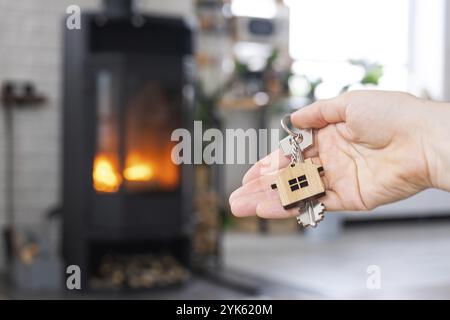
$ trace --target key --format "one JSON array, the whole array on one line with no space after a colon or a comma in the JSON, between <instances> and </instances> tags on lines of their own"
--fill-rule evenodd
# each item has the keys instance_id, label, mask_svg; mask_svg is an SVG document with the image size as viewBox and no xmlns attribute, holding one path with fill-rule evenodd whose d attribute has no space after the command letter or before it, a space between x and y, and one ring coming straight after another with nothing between
<instances>
[{"instance_id":1,"label":"key","mask_svg":"<svg viewBox=\"0 0 450 320\"><path fill-rule=\"evenodd\" d=\"M302 205L299 206L299 214L297 218L298 223L305 227L310 226L314 227L317 226L317 223L324 219L324 212L325 208L323 204L317 201L310 200L308 206Z\"/></svg>"},{"instance_id":2,"label":"key","mask_svg":"<svg viewBox=\"0 0 450 320\"><path fill-rule=\"evenodd\" d=\"M313 138L312 129L301 129L303 130L299 130L299 132L302 136L303 137L300 143L299 144L301 151L303 151L307 149L313 145ZM292 156L293 152L295 152L293 144L293 138L295 138L291 135L289 135L282 139L279 143L280 149L282 150L284 155L287 156Z\"/></svg>"},{"instance_id":3,"label":"key","mask_svg":"<svg viewBox=\"0 0 450 320\"><path fill-rule=\"evenodd\" d=\"M289 134L288 136L280 141L280 148L285 156L290 156L292 160L290 167L295 169L288 168L289 172L283 173L283 179L286 174L291 188L290 192L298 191L300 187L309 187L308 181L306 175L302 175L297 178L303 180L289 179L295 176L298 171L291 172L294 170L300 170L300 168L296 168L296 164L301 163L305 164L307 170L314 167L310 159L304 160L303 151L312 146L313 140L312 129L301 129L295 132L286 125L288 116L282 119L282 126ZM323 204L311 198L307 198L300 202L299 208L298 223L305 227L310 226L315 227L324 217L324 210L325 208ZM282 202L289 201L293 196L285 193L290 191L284 188L283 191ZM312 174L319 174L321 167L317 166L319 170L317 173L313 172ZM319 195L322 190L324 194L323 184L321 190L319 187ZM281 186L284 180L280 179L279 183ZM319 182L321 185L320 177L319 178ZM317 184L317 176L315 181ZM308 172L311 173L310 169Z\"/></svg>"},{"instance_id":4,"label":"key","mask_svg":"<svg viewBox=\"0 0 450 320\"><path fill-rule=\"evenodd\" d=\"M291 156L293 162L304 162L303 151L312 146L312 129L307 129L305 130L300 130L299 133L302 137L301 141L295 141L296 137L289 135L285 138L280 141L280 147L284 155ZM323 219L323 210L324 206L311 200L306 200L303 204L299 206L299 215L297 219L299 223L306 227L310 225L314 227L316 226L316 222Z\"/></svg>"},{"instance_id":5,"label":"key","mask_svg":"<svg viewBox=\"0 0 450 320\"><path fill-rule=\"evenodd\" d=\"M299 214L297 217L297 221L305 227L310 226L315 227L317 226L317 222L320 218L319 214L323 212L318 212L319 206L315 210L315 206L312 200L306 200L303 204L299 206ZM303 151L312 146L312 129L306 130L300 130L299 135L301 133L302 139L297 148L295 146L295 138L291 136L290 142L292 151L291 155L294 162L304 162Z\"/></svg>"}]
</instances>

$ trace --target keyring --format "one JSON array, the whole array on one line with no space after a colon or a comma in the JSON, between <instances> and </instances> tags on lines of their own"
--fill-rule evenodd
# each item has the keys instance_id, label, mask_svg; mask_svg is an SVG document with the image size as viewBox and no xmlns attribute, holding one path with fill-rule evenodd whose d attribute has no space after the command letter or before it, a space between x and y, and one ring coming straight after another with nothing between
<instances>
[{"instance_id":1,"label":"keyring","mask_svg":"<svg viewBox=\"0 0 450 320\"><path fill-rule=\"evenodd\" d=\"M287 115L285 115L281 120L281 125L284 130L290 135L294 137L297 141L298 138L300 140L297 142L301 143L303 139L303 135L298 131L293 131L295 130L291 129L290 125L292 125L290 118L292 116L289 114Z\"/></svg>"}]
</instances>

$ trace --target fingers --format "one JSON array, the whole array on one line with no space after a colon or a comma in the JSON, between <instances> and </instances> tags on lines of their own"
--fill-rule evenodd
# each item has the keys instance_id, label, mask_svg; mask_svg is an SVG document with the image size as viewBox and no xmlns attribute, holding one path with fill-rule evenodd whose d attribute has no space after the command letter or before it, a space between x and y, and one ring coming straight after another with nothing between
<instances>
[{"instance_id":1,"label":"fingers","mask_svg":"<svg viewBox=\"0 0 450 320\"><path fill-rule=\"evenodd\" d=\"M256 215L262 218L272 219L275 218L287 218L294 217L298 215L298 208L294 208L287 210L283 208L279 199L266 199L260 202L256 206ZM318 200L323 203L327 211L337 211L344 210L342 203L336 193L332 191L327 191L326 195Z\"/></svg>"},{"instance_id":2,"label":"fingers","mask_svg":"<svg viewBox=\"0 0 450 320\"><path fill-rule=\"evenodd\" d=\"M261 192L266 192L272 190L271 185L275 182L276 178L276 174L271 174L267 175L264 175L254 179L244 184L239 188L232 193L229 200L231 205L234 201L234 200L241 197L245 197L251 194Z\"/></svg>"},{"instance_id":3,"label":"fingers","mask_svg":"<svg viewBox=\"0 0 450 320\"><path fill-rule=\"evenodd\" d=\"M278 202L279 206L281 206L281 204L276 190L265 190L267 191L262 191L250 194L244 197L237 198L230 204L233 214L238 217L246 217L255 215L257 212L257 207L259 203L269 200L270 201Z\"/></svg>"},{"instance_id":4,"label":"fingers","mask_svg":"<svg viewBox=\"0 0 450 320\"><path fill-rule=\"evenodd\" d=\"M230 204L233 214L239 217L250 216L255 214L263 218L286 218L298 215L298 209L285 210L282 206L277 190L271 190L271 186L276 179L276 172L290 163L290 158L285 156L279 149L259 161L246 173L243 179L243 186L236 190L230 197ZM293 125L300 128L314 128L319 129L331 123L337 123L346 121L346 111L348 102L345 94L333 99L318 101L304 108L297 111L291 115L291 120ZM326 175L323 180L327 194L319 200L326 206L327 210L337 211L343 209L343 205L339 197L336 193L329 189L330 185ZM313 146L304 153L305 158L313 158L313 163L320 164L318 156L318 141L316 140ZM317 139L317 134L313 136Z\"/></svg>"},{"instance_id":5,"label":"fingers","mask_svg":"<svg viewBox=\"0 0 450 320\"><path fill-rule=\"evenodd\" d=\"M335 123L344 122L346 117L346 110L348 103L345 93L344 94L332 99L322 100L317 101L310 105L298 110L291 115L291 121L293 125L299 128L321 128L331 123Z\"/></svg>"},{"instance_id":6,"label":"fingers","mask_svg":"<svg viewBox=\"0 0 450 320\"><path fill-rule=\"evenodd\" d=\"M259 192L272 190L271 185L275 182L278 169L275 169L271 172L258 176L257 172L251 175L254 177L250 177L246 179L241 187L236 190L231 194L229 200L231 206L234 200L240 197L244 197L250 194ZM320 159L316 157L311 158L313 163L318 165L322 165ZM325 176L321 177L326 189L328 186L328 181ZM285 163L284 167L288 165L290 162L289 160Z\"/></svg>"},{"instance_id":7,"label":"fingers","mask_svg":"<svg viewBox=\"0 0 450 320\"><path fill-rule=\"evenodd\" d=\"M229 200L232 213L236 216L241 217L251 216L256 214L262 217L273 218L280 218L289 217L293 214L291 210L286 210L282 207L278 192L277 190L272 190L271 185L276 181L276 172L271 173L273 174L262 175L248 181L241 187L232 193ZM326 189L329 189L329 180L323 175L322 180ZM311 161L315 164L321 165L320 159L318 157L314 157ZM334 199L331 196L330 201Z\"/></svg>"},{"instance_id":8,"label":"fingers","mask_svg":"<svg viewBox=\"0 0 450 320\"><path fill-rule=\"evenodd\" d=\"M242 183L245 184L252 180L264 175L270 174L275 172L281 168L286 167L290 163L290 159L284 155L282 151L279 149L260 160L250 168L244 176Z\"/></svg>"},{"instance_id":9,"label":"fingers","mask_svg":"<svg viewBox=\"0 0 450 320\"><path fill-rule=\"evenodd\" d=\"M260 160L251 167L244 176L242 183L245 184L252 180L256 179L263 175L268 175L272 174L280 169L285 167L291 162L290 158L284 155L282 151L279 149ZM317 157L318 153L317 133L314 136L315 141L312 147L304 151L304 157L308 158Z\"/></svg>"},{"instance_id":10,"label":"fingers","mask_svg":"<svg viewBox=\"0 0 450 320\"><path fill-rule=\"evenodd\" d=\"M267 199L257 204L255 212L256 212L256 215L262 218L272 219L277 218L285 218L294 217L298 215L298 208L294 208L287 210L283 208L279 199Z\"/></svg>"}]
</instances>

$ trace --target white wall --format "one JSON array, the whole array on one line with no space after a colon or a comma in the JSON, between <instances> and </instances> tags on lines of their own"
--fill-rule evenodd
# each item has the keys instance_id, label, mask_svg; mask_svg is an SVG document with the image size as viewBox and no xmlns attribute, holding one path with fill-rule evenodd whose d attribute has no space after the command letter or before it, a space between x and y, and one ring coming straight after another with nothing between
<instances>
[{"instance_id":1,"label":"white wall","mask_svg":"<svg viewBox=\"0 0 450 320\"><path fill-rule=\"evenodd\" d=\"M17 211L16 217L19 224L37 225L48 209L59 203L60 175L60 149L61 75L63 18L67 7L71 4L79 5L82 10L100 9L101 0L22 0L18 1L0 0L0 83L6 80L32 80L39 90L49 97L49 103L38 110L15 110L15 150L16 168L14 172L15 184L15 203ZM147 0L138 2L138 7L143 8L147 11L156 11L160 14L181 15L189 16L193 14L192 0ZM4 158L5 160L3 110L0 109L0 230L6 222L4 191ZM2 266L3 246L0 246L0 267Z\"/></svg>"},{"instance_id":2,"label":"white wall","mask_svg":"<svg viewBox=\"0 0 450 320\"><path fill-rule=\"evenodd\" d=\"M143 10L157 14L179 16L183 16L187 18L192 17L195 12L194 4L194 0L137 0L137 7Z\"/></svg>"},{"instance_id":3,"label":"white wall","mask_svg":"<svg viewBox=\"0 0 450 320\"><path fill-rule=\"evenodd\" d=\"M445 13L444 38L445 63L444 70L444 85L443 92L444 90L443 100L450 101L450 2L446 1Z\"/></svg>"},{"instance_id":4,"label":"white wall","mask_svg":"<svg viewBox=\"0 0 450 320\"><path fill-rule=\"evenodd\" d=\"M37 110L14 110L15 137L14 142L15 171L14 169L16 218L18 224L37 225L47 210L59 202L60 142L60 122L61 38L63 29L63 19L67 6L76 2L67 0L46 0L42 1L26 0L16 1L0 0L0 83L6 80L31 81L35 83L38 89L48 97L49 103ZM0 229L4 226L6 216L4 205L4 158L5 160L3 110L0 111ZM98 6L99 1L82 0L77 2L83 9L94 8ZM0 254L0 267L2 261L3 255ZM1 246L0 253L4 250Z\"/></svg>"},{"instance_id":5,"label":"white wall","mask_svg":"<svg viewBox=\"0 0 450 320\"><path fill-rule=\"evenodd\" d=\"M409 63L410 73L410 91L418 95L427 95L434 100L445 101L450 101L450 11L450 5L448 1L442 0L411 0L410 49L410 59ZM373 214L365 215L347 215L351 219L382 218L390 216L412 216L445 215L450 214L450 193L436 190L427 190L408 199L380 207Z\"/></svg>"},{"instance_id":6,"label":"white wall","mask_svg":"<svg viewBox=\"0 0 450 320\"><path fill-rule=\"evenodd\" d=\"M411 23L410 27L411 31L410 38L410 87L412 92L421 96L426 91L430 97L436 100L444 100L448 96L445 89L444 81L446 72L445 68L447 57L445 51L446 23L447 18L446 13L447 2L444 0L435 0L431 1L423 0L411 0Z\"/></svg>"}]
</instances>

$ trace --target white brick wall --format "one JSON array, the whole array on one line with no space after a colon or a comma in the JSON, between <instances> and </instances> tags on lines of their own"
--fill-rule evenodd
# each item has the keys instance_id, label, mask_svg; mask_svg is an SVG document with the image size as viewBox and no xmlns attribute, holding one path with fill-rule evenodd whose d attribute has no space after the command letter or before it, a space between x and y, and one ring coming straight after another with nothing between
<instances>
[{"instance_id":1,"label":"white brick wall","mask_svg":"<svg viewBox=\"0 0 450 320\"><path fill-rule=\"evenodd\" d=\"M39 90L49 98L49 103L38 109L16 110L14 115L15 137L15 171L14 169L16 217L18 224L37 225L47 210L59 202L60 142L60 81L61 47L63 19L67 5L77 3L82 9L97 8L101 1L85 0L81 1L53 0L20 0L16 1L0 0L0 84L5 80L30 81L34 82ZM0 111L0 227L3 228L6 217L4 205L4 158L5 160L3 110ZM0 254L0 268L3 264L3 255ZM3 252L3 245L0 250Z\"/></svg>"},{"instance_id":2,"label":"white brick wall","mask_svg":"<svg viewBox=\"0 0 450 320\"><path fill-rule=\"evenodd\" d=\"M60 119L61 105L60 101L62 40L63 20L67 6L71 4L79 5L82 11L100 8L101 0L0 0L0 84L5 80L28 80L34 82L39 90L49 97L49 103L40 109L15 111L15 146L14 155L16 160L15 177L15 190L16 220L22 224L37 224L48 209L59 202L60 142ZM188 15L193 12L191 0L147 0L138 2L138 7L143 8L147 11L177 15ZM3 110L0 109L0 229L4 226L6 217L4 205L4 158L5 160ZM0 246L0 269L3 264L3 246Z\"/></svg>"}]
</instances>

